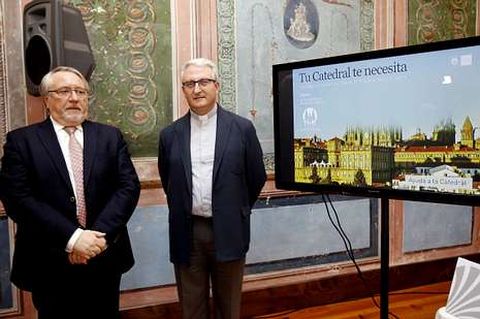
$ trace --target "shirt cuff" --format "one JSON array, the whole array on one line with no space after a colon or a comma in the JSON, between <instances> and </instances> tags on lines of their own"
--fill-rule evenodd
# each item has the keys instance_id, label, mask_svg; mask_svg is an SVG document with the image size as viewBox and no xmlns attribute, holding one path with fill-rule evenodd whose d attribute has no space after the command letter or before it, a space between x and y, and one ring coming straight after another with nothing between
<instances>
[{"instance_id":1,"label":"shirt cuff","mask_svg":"<svg viewBox=\"0 0 480 319\"><path fill-rule=\"evenodd\" d=\"M76 242L84 230L80 228L76 229L72 236L70 238L65 249L66 252L71 253Z\"/></svg>"}]
</instances>

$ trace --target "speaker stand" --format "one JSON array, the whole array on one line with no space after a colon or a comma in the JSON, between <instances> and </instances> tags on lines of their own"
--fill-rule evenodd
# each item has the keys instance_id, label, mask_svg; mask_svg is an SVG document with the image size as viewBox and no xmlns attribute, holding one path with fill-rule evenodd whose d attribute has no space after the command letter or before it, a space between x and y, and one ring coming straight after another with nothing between
<instances>
[{"instance_id":1,"label":"speaker stand","mask_svg":"<svg viewBox=\"0 0 480 319\"><path fill-rule=\"evenodd\" d=\"M380 259L381 263L380 276L380 319L388 319L389 312L388 309L389 295L388 297L389 287L389 199L385 196L381 198L381 230L381 246Z\"/></svg>"}]
</instances>

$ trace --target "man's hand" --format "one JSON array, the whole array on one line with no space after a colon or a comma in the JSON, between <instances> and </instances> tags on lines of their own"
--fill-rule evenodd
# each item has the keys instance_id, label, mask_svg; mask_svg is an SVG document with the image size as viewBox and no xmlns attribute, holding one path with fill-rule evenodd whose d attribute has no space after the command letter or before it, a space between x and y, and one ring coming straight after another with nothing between
<instances>
[{"instance_id":1,"label":"man's hand","mask_svg":"<svg viewBox=\"0 0 480 319\"><path fill-rule=\"evenodd\" d=\"M88 260L96 256L102 252L107 248L105 237L105 233L89 230L84 230L74 245L72 251L69 255L69 261L73 264L87 264Z\"/></svg>"},{"instance_id":2,"label":"man's hand","mask_svg":"<svg viewBox=\"0 0 480 319\"><path fill-rule=\"evenodd\" d=\"M72 252L73 253L69 253L68 257L71 264L87 264L88 260L89 259L84 257L79 254Z\"/></svg>"}]
</instances>

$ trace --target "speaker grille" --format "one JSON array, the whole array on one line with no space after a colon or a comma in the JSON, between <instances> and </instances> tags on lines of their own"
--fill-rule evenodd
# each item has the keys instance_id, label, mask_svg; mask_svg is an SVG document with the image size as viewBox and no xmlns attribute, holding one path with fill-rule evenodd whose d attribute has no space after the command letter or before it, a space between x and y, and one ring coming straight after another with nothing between
<instances>
[{"instance_id":1,"label":"speaker grille","mask_svg":"<svg viewBox=\"0 0 480 319\"><path fill-rule=\"evenodd\" d=\"M34 35L30 40L25 50L25 59L27 76L31 81L35 85L39 85L44 75L50 71L52 67L51 53L49 47L48 42L43 36L39 35Z\"/></svg>"}]
</instances>

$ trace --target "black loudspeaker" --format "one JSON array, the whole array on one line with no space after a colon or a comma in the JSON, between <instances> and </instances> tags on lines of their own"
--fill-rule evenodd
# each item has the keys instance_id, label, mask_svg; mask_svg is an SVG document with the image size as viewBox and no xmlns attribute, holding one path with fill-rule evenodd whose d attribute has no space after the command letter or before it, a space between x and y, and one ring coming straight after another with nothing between
<instances>
[{"instance_id":1,"label":"black loudspeaker","mask_svg":"<svg viewBox=\"0 0 480 319\"><path fill-rule=\"evenodd\" d=\"M88 37L81 13L78 9L72 7L64 4L62 0L34 0L26 5L24 9L24 48L25 68L27 89L29 93L35 96L39 96L39 85L44 75L57 66L70 66L78 69L88 81L95 67L95 63Z\"/></svg>"}]
</instances>

